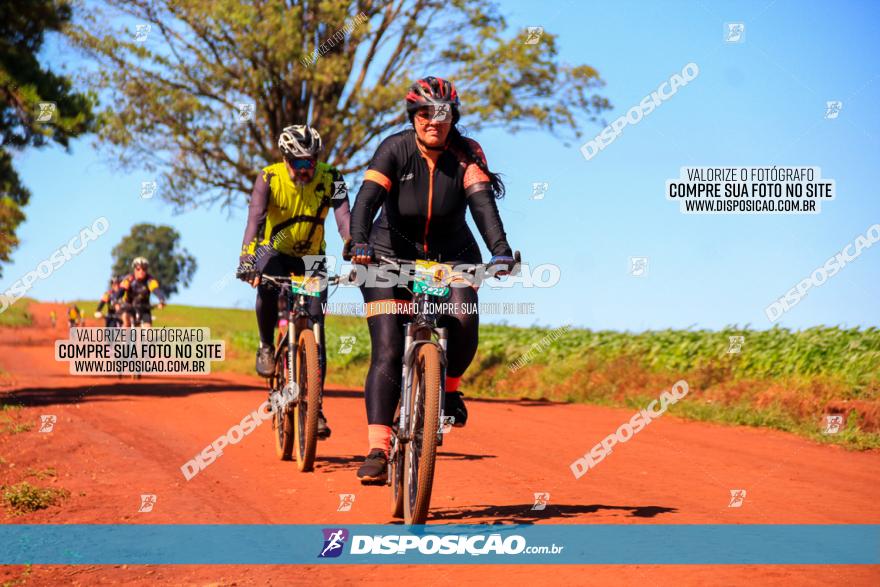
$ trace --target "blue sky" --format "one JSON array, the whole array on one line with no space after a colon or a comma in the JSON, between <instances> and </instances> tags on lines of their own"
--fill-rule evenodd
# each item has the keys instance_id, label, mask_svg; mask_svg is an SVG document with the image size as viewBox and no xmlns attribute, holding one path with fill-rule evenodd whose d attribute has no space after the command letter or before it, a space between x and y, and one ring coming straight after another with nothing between
<instances>
[{"instance_id":1,"label":"blue sky","mask_svg":"<svg viewBox=\"0 0 880 587\"><path fill-rule=\"evenodd\" d=\"M876 176L880 151L880 68L876 30L879 11L875 3L765 2L586 3L582 2L502 2L511 27L540 26L557 37L563 62L596 66L608 85L601 91L616 107L604 116L610 123L688 63L698 63L700 75L588 162L577 147L600 131L600 125L583 124L584 139L567 144L548 133L531 132L512 135L498 129L473 135L483 146L492 169L503 172L509 195L499 204L511 244L532 264L556 263L562 272L559 284L549 289L482 290L481 302L535 302L535 315L484 317L484 321L626 330L697 327L715 329L731 324L770 327L763 309L880 219ZM182 233L184 246L197 257L199 268L191 287L172 298L172 303L251 308L254 295L249 286L233 281L218 291L211 287L236 265L245 215L244 206L228 213L216 208L174 216L160 199L140 199L140 182L152 178L142 170L115 171L89 139L77 141L69 154L60 149L31 150L16 158L16 165L33 194L13 264L5 265L1 292L99 215L110 219L110 231L28 293L40 299L98 298L109 272L111 248L138 222L169 223ZM678 176L680 166L817 166L837 184L837 197L814 216L780 215L742 216L684 215L664 197L665 180ZM795 329L817 325L876 326L880 323L880 246L871 248L783 316L778 323ZM745 22L745 42L736 45L723 42L724 22ZM648 256L648 275L637 279L627 271L632 256ZM328 219L328 251L337 254L342 247L332 219ZM826 100L844 102L838 119L824 119ZM532 182L549 183L544 200L531 199ZM336 293L334 301L361 301L358 291Z\"/></svg>"}]
</instances>

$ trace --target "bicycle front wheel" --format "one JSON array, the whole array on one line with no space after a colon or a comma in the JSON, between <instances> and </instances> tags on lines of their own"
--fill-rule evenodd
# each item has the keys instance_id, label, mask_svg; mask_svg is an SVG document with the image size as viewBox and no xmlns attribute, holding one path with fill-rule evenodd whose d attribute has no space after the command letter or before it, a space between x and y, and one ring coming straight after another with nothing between
<instances>
[{"instance_id":1,"label":"bicycle front wheel","mask_svg":"<svg viewBox=\"0 0 880 587\"><path fill-rule=\"evenodd\" d=\"M304 330L300 333L298 347L297 368L299 391L299 399L294 409L295 447L299 471L312 471L316 454L318 416L320 408L322 384L318 355L318 348L314 334L311 330Z\"/></svg>"},{"instance_id":2,"label":"bicycle front wheel","mask_svg":"<svg viewBox=\"0 0 880 587\"><path fill-rule=\"evenodd\" d=\"M398 440L396 434L392 436L391 447L389 458L389 482L391 486L391 494L392 516L396 518L403 518L403 505L404 493L403 484L405 465L405 452L402 445Z\"/></svg>"},{"instance_id":3,"label":"bicycle front wheel","mask_svg":"<svg viewBox=\"0 0 880 587\"><path fill-rule=\"evenodd\" d=\"M412 386L408 391L411 398L411 440L406 444L405 465L404 519L406 524L411 525L423 524L427 518L432 490L439 430L441 375L440 350L432 344L421 344L417 352L413 372Z\"/></svg>"}]
</instances>

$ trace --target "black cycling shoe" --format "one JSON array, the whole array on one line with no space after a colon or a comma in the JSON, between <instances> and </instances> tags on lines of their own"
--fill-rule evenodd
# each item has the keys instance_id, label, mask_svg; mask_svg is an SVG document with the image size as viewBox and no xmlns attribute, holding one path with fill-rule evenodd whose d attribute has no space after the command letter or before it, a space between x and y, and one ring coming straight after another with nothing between
<instances>
[{"instance_id":1,"label":"black cycling shoe","mask_svg":"<svg viewBox=\"0 0 880 587\"><path fill-rule=\"evenodd\" d=\"M388 459L384 450L380 449L372 449L359 469L357 475L363 484L374 483L383 483L387 481Z\"/></svg>"},{"instance_id":2,"label":"black cycling shoe","mask_svg":"<svg viewBox=\"0 0 880 587\"><path fill-rule=\"evenodd\" d=\"M331 435L331 430L328 425L327 421L324 415L322 410L319 410L317 426L317 436L319 440L323 440L328 439Z\"/></svg>"},{"instance_id":3,"label":"black cycling shoe","mask_svg":"<svg viewBox=\"0 0 880 587\"><path fill-rule=\"evenodd\" d=\"M457 391L455 392L447 392L445 397L444 416L454 416L453 427L464 427L467 421L468 413L463 400L463 394Z\"/></svg>"},{"instance_id":4,"label":"black cycling shoe","mask_svg":"<svg viewBox=\"0 0 880 587\"><path fill-rule=\"evenodd\" d=\"M256 372L262 377L271 377L274 373L274 348L271 346L266 346L261 344L256 354Z\"/></svg>"}]
</instances>

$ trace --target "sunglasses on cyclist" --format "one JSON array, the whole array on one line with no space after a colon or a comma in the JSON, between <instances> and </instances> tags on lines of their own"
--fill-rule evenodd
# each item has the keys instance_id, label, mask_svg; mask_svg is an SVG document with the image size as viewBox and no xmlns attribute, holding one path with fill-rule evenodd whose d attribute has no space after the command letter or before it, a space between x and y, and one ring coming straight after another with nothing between
<instances>
[{"instance_id":1,"label":"sunglasses on cyclist","mask_svg":"<svg viewBox=\"0 0 880 587\"><path fill-rule=\"evenodd\" d=\"M308 159L292 158L287 160L293 169L298 170L302 170L311 169L315 167L317 163L312 159Z\"/></svg>"},{"instance_id":2,"label":"sunglasses on cyclist","mask_svg":"<svg viewBox=\"0 0 880 587\"><path fill-rule=\"evenodd\" d=\"M416 119L423 124L431 122L445 123L452 121L452 116L449 105L445 104L439 104L435 106L421 108L416 114Z\"/></svg>"}]
</instances>

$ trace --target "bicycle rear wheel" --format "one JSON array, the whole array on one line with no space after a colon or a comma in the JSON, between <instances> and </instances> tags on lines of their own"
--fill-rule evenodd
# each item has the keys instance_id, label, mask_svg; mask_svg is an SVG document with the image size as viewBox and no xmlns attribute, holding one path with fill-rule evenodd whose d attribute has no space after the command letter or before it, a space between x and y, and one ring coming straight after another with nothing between
<instances>
[{"instance_id":1,"label":"bicycle rear wheel","mask_svg":"<svg viewBox=\"0 0 880 587\"><path fill-rule=\"evenodd\" d=\"M273 412L272 425L273 434L275 442L276 454L280 460L287 461L292 460L293 444L293 422L291 412L285 409L280 410L276 408ZM286 340L279 339L279 350L275 364L275 373L269 389L274 391L282 390L288 385L288 370L289 353Z\"/></svg>"},{"instance_id":2,"label":"bicycle rear wheel","mask_svg":"<svg viewBox=\"0 0 880 587\"><path fill-rule=\"evenodd\" d=\"M411 525L424 524L428 514L432 489L439 430L441 376L441 362L438 348L431 344L421 344L417 352L413 372L413 379L411 387L408 391L411 397L411 440L406 444L405 463L404 519L406 524Z\"/></svg>"},{"instance_id":3,"label":"bicycle rear wheel","mask_svg":"<svg viewBox=\"0 0 880 587\"><path fill-rule=\"evenodd\" d=\"M311 330L304 330L300 333L298 346L297 367L299 391L299 399L294 408L294 443L299 471L312 471L316 454L318 416L320 408L322 384L317 345L314 334Z\"/></svg>"}]
</instances>

